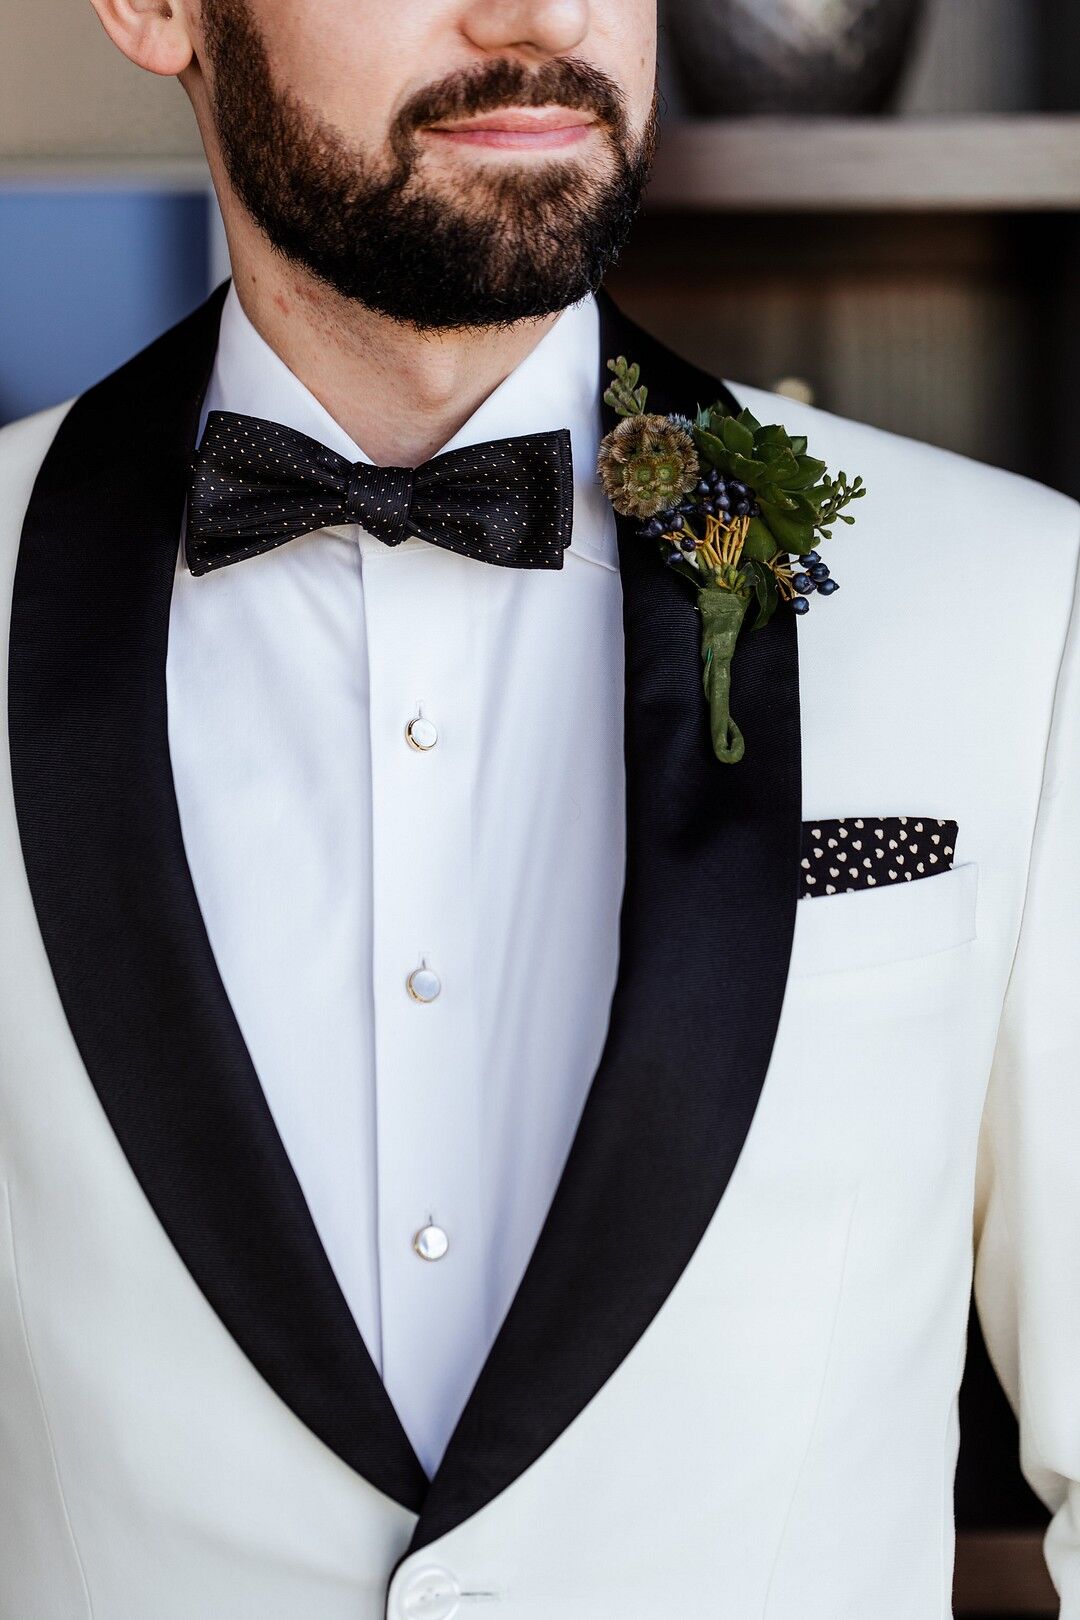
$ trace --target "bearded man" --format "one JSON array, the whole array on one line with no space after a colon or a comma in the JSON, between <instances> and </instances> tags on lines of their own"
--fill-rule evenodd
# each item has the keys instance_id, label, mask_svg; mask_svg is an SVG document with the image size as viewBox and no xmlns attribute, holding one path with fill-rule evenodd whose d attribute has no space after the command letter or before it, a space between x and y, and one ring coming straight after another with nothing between
<instances>
[{"instance_id":1,"label":"bearded man","mask_svg":"<svg viewBox=\"0 0 1080 1620\"><path fill-rule=\"evenodd\" d=\"M0 1610L7 1620L752 1620L924 1620L950 1612L957 1407L972 1270L988 1344L1022 1423L1024 1469L1055 1515L1046 1548L1067 1620L1080 1617L1080 1008L1080 656L1073 608L1080 526L1072 503L1017 479L707 377L631 326L598 291L640 202L656 128L654 0L93 0L114 43L143 69L180 78L198 118L228 235L234 278L204 308L74 403L8 429L0 439L0 525L12 788L0 792L4 970L0 978ZM858 471L869 493L830 557L846 589L826 610L830 568L793 539L800 513L821 523L854 489L822 466ZM756 594L764 623L726 650L709 614ZM714 590L696 599L684 576L709 564ZM730 697L746 750L717 722ZM784 555L754 551L771 522Z\"/></svg>"}]
</instances>

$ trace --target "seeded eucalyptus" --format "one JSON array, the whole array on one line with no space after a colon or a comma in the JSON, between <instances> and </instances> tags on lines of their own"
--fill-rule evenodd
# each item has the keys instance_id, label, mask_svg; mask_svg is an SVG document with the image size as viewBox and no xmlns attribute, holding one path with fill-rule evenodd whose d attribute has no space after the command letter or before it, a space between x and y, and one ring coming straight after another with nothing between
<instances>
[{"instance_id":1,"label":"seeded eucalyptus","mask_svg":"<svg viewBox=\"0 0 1080 1620\"><path fill-rule=\"evenodd\" d=\"M815 547L832 537L836 522L855 523L847 508L866 496L863 479L829 474L825 463L809 455L807 438L791 435L780 425L763 426L747 409L736 414L717 403L692 419L647 413L648 389L641 384L640 367L622 358L607 362L613 379L603 397L622 421L602 442L597 469L605 491L619 515L639 519L641 537L658 542L666 563L695 586L703 626L702 652L714 750L723 763L736 763L745 756L745 742L730 713L731 664L743 626L761 629L784 603L801 615L809 611L811 595L831 596L840 588Z\"/></svg>"}]
</instances>

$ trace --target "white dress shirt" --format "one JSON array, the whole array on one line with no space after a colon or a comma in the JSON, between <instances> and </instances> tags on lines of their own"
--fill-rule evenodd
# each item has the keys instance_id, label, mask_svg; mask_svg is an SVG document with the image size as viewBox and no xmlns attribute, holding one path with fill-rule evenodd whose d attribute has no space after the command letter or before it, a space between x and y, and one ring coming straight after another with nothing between
<instances>
[{"instance_id":1,"label":"white dress shirt","mask_svg":"<svg viewBox=\"0 0 1080 1620\"><path fill-rule=\"evenodd\" d=\"M392 550L353 525L328 529L195 579L178 557L168 648L169 739L186 849L215 957L271 1109L343 1292L423 1465L433 1472L520 1280L559 1178L604 1040L617 964L618 917L624 869L623 636L614 521L594 477L599 434L599 314L592 300L568 311L524 362L489 398L446 448L565 427L572 433L576 478L573 540L561 572L499 569L413 539ZM354 461L368 459L257 333L230 291L207 406L270 419L301 431ZM442 1259L421 1259L413 1240L429 1224L447 1235ZM433 726L425 751L410 745L405 728L418 716ZM436 978L419 982L435 999L416 1001L406 983L423 966Z\"/></svg>"}]
</instances>

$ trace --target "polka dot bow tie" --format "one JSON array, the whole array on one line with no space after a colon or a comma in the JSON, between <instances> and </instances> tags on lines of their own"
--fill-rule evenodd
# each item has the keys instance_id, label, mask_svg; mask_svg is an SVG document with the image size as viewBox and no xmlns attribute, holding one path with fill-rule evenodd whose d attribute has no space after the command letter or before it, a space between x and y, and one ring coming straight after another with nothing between
<instances>
[{"instance_id":1,"label":"polka dot bow tie","mask_svg":"<svg viewBox=\"0 0 1080 1620\"><path fill-rule=\"evenodd\" d=\"M331 526L355 523L390 547L414 537L493 565L528 569L560 569L571 538L573 513L573 466L569 431L551 432L472 446L443 454L414 469L355 464L299 432L259 418L211 411L192 473L185 554L192 574L199 575L272 549L302 535Z\"/></svg>"}]
</instances>

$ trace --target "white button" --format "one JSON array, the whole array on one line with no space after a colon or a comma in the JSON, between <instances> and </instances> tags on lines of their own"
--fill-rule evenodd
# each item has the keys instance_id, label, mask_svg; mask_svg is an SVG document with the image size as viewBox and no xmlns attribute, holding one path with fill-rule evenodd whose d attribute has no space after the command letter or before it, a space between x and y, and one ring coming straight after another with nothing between
<instances>
[{"instance_id":1,"label":"white button","mask_svg":"<svg viewBox=\"0 0 1080 1620\"><path fill-rule=\"evenodd\" d=\"M406 728L406 737L411 747L417 751L427 751L435 747L438 740L438 731L435 723L423 716L417 716L411 720Z\"/></svg>"},{"instance_id":2,"label":"white button","mask_svg":"<svg viewBox=\"0 0 1080 1620\"><path fill-rule=\"evenodd\" d=\"M437 1567L430 1567L419 1571L409 1579L401 1591L400 1610L404 1620L451 1620L460 1612L460 1585L448 1571Z\"/></svg>"},{"instance_id":3,"label":"white button","mask_svg":"<svg viewBox=\"0 0 1080 1620\"><path fill-rule=\"evenodd\" d=\"M449 1250L449 1239L447 1233L441 1228L431 1223L416 1233L413 1240L413 1248L417 1255L425 1261L433 1262L441 1260Z\"/></svg>"},{"instance_id":4,"label":"white button","mask_svg":"<svg viewBox=\"0 0 1080 1620\"><path fill-rule=\"evenodd\" d=\"M409 995L416 1001L422 1003L430 1003L437 999L441 991L441 982L437 974L425 965L411 972L406 982Z\"/></svg>"}]
</instances>

